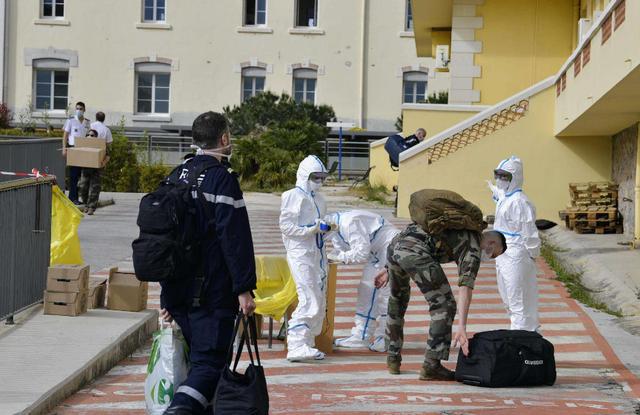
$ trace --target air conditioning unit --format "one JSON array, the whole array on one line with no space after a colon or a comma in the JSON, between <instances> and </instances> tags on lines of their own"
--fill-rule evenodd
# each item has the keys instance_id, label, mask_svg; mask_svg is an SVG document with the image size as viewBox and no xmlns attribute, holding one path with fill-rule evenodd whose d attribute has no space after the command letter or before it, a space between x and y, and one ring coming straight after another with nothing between
<instances>
[{"instance_id":1,"label":"air conditioning unit","mask_svg":"<svg viewBox=\"0 0 640 415\"><path fill-rule=\"evenodd\" d=\"M450 61L449 56L449 45L436 45L436 68L441 69L447 68Z\"/></svg>"},{"instance_id":2,"label":"air conditioning unit","mask_svg":"<svg viewBox=\"0 0 640 415\"><path fill-rule=\"evenodd\" d=\"M580 18L578 24L578 43L580 43L586 35L587 33L590 29L592 25L592 20L587 18Z\"/></svg>"}]
</instances>

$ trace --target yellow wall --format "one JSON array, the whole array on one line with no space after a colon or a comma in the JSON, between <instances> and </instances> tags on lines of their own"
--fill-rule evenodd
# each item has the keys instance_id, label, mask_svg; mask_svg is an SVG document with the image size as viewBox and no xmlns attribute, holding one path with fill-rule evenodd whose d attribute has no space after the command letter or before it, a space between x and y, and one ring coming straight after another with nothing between
<instances>
[{"instance_id":1,"label":"yellow wall","mask_svg":"<svg viewBox=\"0 0 640 415\"><path fill-rule=\"evenodd\" d=\"M476 31L476 40L482 41L482 53L475 55L475 64L481 66L482 76L474 80L474 89L480 91L481 104L495 104L557 72L572 51L575 21L573 0L486 0L477 10L477 16L483 17L483 28Z\"/></svg>"},{"instance_id":2,"label":"yellow wall","mask_svg":"<svg viewBox=\"0 0 640 415\"><path fill-rule=\"evenodd\" d=\"M405 137L412 134L420 127L424 128L427 132L426 138L430 138L443 131L476 114L476 112L468 111L441 111L431 110L403 109L403 125L404 129L403 134ZM370 173L370 180L372 184L384 184L390 191L398 182L398 172L392 170L390 166L388 153L384 149L384 145L372 146L370 152L370 167L376 166Z\"/></svg>"},{"instance_id":3,"label":"yellow wall","mask_svg":"<svg viewBox=\"0 0 640 415\"><path fill-rule=\"evenodd\" d=\"M389 156L384 148L384 144L370 147L370 167L373 167L370 173L370 183L374 185L384 185L387 189L391 191L393 187L398 183L398 172L391 169L389 161Z\"/></svg>"},{"instance_id":4,"label":"yellow wall","mask_svg":"<svg viewBox=\"0 0 640 415\"><path fill-rule=\"evenodd\" d=\"M426 153L422 152L402 163L399 182L398 216L408 217L409 194L424 188L443 188L453 190L477 204L485 214L493 214L495 207L485 181L492 178L492 172L501 160L513 154L522 158L524 165L524 190L536 206L538 217L558 221L558 211L564 209L569 201L568 182L579 182L609 180L611 172L611 139L607 137L577 137L555 138L553 134L554 100L555 89L551 87L530 99L530 109L525 117L487 137L430 165L426 164Z\"/></svg>"}]
</instances>

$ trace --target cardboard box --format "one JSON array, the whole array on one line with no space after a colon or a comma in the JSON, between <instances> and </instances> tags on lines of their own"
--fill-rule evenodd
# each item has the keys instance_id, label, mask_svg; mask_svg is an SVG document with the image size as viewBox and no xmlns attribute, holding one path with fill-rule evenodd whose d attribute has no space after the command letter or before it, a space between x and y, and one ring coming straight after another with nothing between
<instances>
[{"instance_id":1,"label":"cardboard box","mask_svg":"<svg viewBox=\"0 0 640 415\"><path fill-rule=\"evenodd\" d=\"M132 311L140 311L147 308L148 283L139 281L133 273L127 273L111 270L108 282L107 303L107 308L111 310Z\"/></svg>"},{"instance_id":2,"label":"cardboard box","mask_svg":"<svg viewBox=\"0 0 640 415\"><path fill-rule=\"evenodd\" d=\"M89 272L89 265L58 265L50 267L49 266L47 278L47 290L53 292L79 292L88 290Z\"/></svg>"},{"instance_id":3,"label":"cardboard box","mask_svg":"<svg viewBox=\"0 0 640 415\"><path fill-rule=\"evenodd\" d=\"M87 310L87 291L66 293L46 291L44 293L44 315L77 316L86 312Z\"/></svg>"},{"instance_id":4,"label":"cardboard box","mask_svg":"<svg viewBox=\"0 0 640 415\"><path fill-rule=\"evenodd\" d=\"M88 308L91 309L102 308L105 306L106 292L108 276L89 276L88 303Z\"/></svg>"},{"instance_id":5,"label":"cardboard box","mask_svg":"<svg viewBox=\"0 0 640 415\"><path fill-rule=\"evenodd\" d=\"M92 168L101 168L106 154L105 150L94 148L72 147L67 149L67 165L72 166Z\"/></svg>"},{"instance_id":6,"label":"cardboard box","mask_svg":"<svg viewBox=\"0 0 640 415\"><path fill-rule=\"evenodd\" d=\"M75 147L88 148L94 148L101 149L106 151L106 140L101 138L83 138L77 137L74 141Z\"/></svg>"}]
</instances>

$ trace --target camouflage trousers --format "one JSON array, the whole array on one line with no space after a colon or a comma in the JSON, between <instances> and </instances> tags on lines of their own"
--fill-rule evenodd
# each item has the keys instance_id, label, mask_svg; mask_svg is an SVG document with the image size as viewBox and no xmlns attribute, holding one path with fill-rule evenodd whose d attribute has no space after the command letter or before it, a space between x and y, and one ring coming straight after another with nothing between
<instances>
[{"instance_id":1,"label":"camouflage trousers","mask_svg":"<svg viewBox=\"0 0 640 415\"><path fill-rule=\"evenodd\" d=\"M452 337L452 326L456 311L456 302L447 278L440 264L423 248L417 245L403 246L401 240L389 246L388 253L388 269L390 289L386 333L389 340L388 354L390 358L400 357L404 336L403 332L404 318L410 298L410 280L414 281L428 302L431 319L425 354L425 359L448 360Z\"/></svg>"},{"instance_id":2,"label":"camouflage trousers","mask_svg":"<svg viewBox=\"0 0 640 415\"><path fill-rule=\"evenodd\" d=\"M99 196L101 189L101 170L97 169L83 168L81 179L79 184L80 192L80 196L85 205L89 208L96 209L98 204Z\"/></svg>"}]
</instances>

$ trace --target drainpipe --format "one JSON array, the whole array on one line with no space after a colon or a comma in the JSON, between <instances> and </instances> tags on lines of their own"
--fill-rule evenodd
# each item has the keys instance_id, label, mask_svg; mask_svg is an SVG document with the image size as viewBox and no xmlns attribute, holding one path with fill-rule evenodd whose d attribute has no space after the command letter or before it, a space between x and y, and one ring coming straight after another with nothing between
<instances>
[{"instance_id":1,"label":"drainpipe","mask_svg":"<svg viewBox=\"0 0 640 415\"><path fill-rule=\"evenodd\" d=\"M359 105L358 124L359 128L365 128L365 105L366 73L368 64L367 61L367 40L366 42L368 26L368 0L362 0L362 26L360 43L361 49L361 54L360 58L361 66L359 91L360 99Z\"/></svg>"},{"instance_id":2,"label":"drainpipe","mask_svg":"<svg viewBox=\"0 0 640 415\"><path fill-rule=\"evenodd\" d=\"M8 25L9 20L8 17L8 4L6 0L0 0L0 45L2 45L2 51L0 55L0 102L6 102L7 92L6 90L7 86L7 79L8 75L7 71L8 67L7 61L8 49L8 34L9 30Z\"/></svg>"},{"instance_id":3,"label":"drainpipe","mask_svg":"<svg viewBox=\"0 0 640 415\"><path fill-rule=\"evenodd\" d=\"M634 237L634 241L633 245L636 249L640 247L640 124L638 124L637 150L636 155L635 187L634 209L635 211Z\"/></svg>"}]
</instances>

